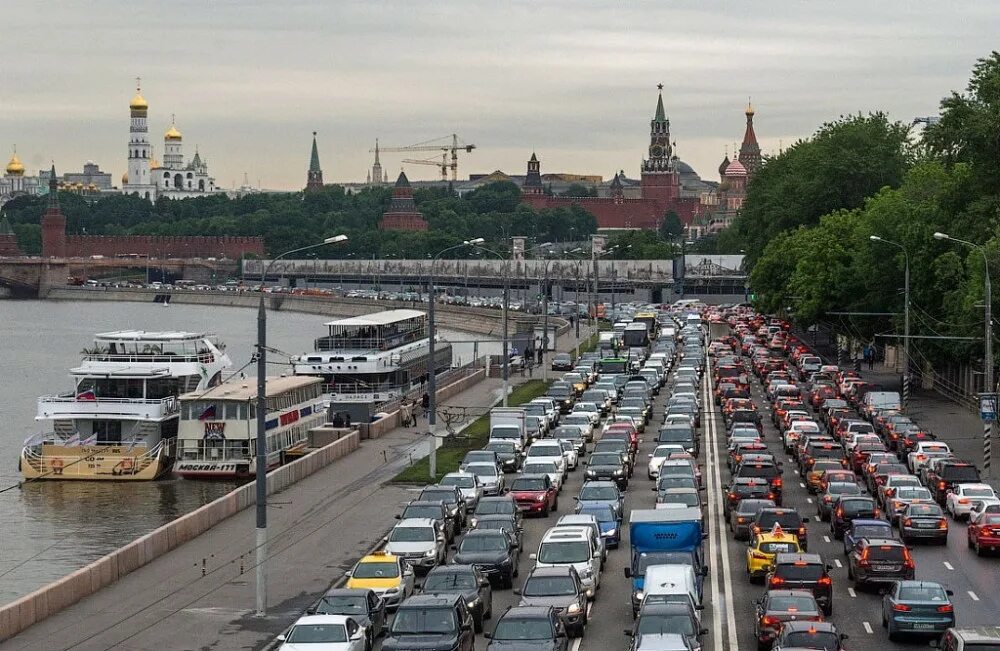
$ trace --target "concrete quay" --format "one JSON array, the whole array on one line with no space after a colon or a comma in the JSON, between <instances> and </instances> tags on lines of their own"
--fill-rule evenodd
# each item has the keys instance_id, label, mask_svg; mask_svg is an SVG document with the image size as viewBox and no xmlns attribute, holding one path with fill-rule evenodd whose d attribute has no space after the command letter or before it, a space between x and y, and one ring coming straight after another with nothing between
<instances>
[{"instance_id":1,"label":"concrete quay","mask_svg":"<svg viewBox=\"0 0 1000 651\"><path fill-rule=\"evenodd\" d=\"M131 649L262 649L299 616L318 594L342 577L358 557L378 543L395 522L394 516L413 495L411 488L386 483L403 468L427 453L426 420L414 428L395 428L358 443L347 459L338 459L278 491L269 502L270 544L267 618L254 617L254 582L255 510L244 508L193 538L0 643L0 648L22 651ZM467 407L469 422L502 399L502 382L497 379L484 379L454 395L441 395L442 404ZM569 350L577 344L575 337L561 336L558 349ZM514 385L524 380L518 377L510 379Z\"/></svg>"}]
</instances>

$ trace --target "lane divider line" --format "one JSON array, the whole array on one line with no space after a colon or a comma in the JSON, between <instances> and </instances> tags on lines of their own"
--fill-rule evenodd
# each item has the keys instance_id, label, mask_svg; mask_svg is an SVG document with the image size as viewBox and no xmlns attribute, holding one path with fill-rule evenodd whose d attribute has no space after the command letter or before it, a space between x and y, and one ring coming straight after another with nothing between
<instances>
[{"instance_id":1,"label":"lane divider line","mask_svg":"<svg viewBox=\"0 0 1000 651\"><path fill-rule=\"evenodd\" d=\"M841 559L834 559L834 564L835 564L837 568L842 568L843 566L841 561L839 560Z\"/></svg>"},{"instance_id":2,"label":"lane divider line","mask_svg":"<svg viewBox=\"0 0 1000 651\"><path fill-rule=\"evenodd\" d=\"M867 634L871 635L873 634L873 630L869 622L865 621L862 622L862 623L865 630Z\"/></svg>"},{"instance_id":3,"label":"lane divider line","mask_svg":"<svg viewBox=\"0 0 1000 651\"><path fill-rule=\"evenodd\" d=\"M968 591L968 594L973 601L980 601L980 599L972 590Z\"/></svg>"},{"instance_id":4,"label":"lane divider line","mask_svg":"<svg viewBox=\"0 0 1000 651\"><path fill-rule=\"evenodd\" d=\"M813 503L813 499L810 497L806 497L807 503L811 504Z\"/></svg>"},{"instance_id":5,"label":"lane divider line","mask_svg":"<svg viewBox=\"0 0 1000 651\"><path fill-rule=\"evenodd\" d=\"M849 595L853 598L857 597L856 591L852 587L848 587L848 591Z\"/></svg>"},{"instance_id":6,"label":"lane divider line","mask_svg":"<svg viewBox=\"0 0 1000 651\"><path fill-rule=\"evenodd\" d=\"M727 630L729 643L728 648L732 650L738 650L738 641L734 606L732 580L733 576L731 569L726 537L723 528L718 521L713 528L717 531L722 559L723 573L722 581L726 603ZM713 452L713 464L716 480L716 514L722 513L722 476L721 463L717 447L717 441L719 429L718 417L721 415L712 401L714 383L709 369L704 386L706 398L706 404L710 405L710 415L708 425L711 441L710 446Z\"/></svg>"},{"instance_id":7,"label":"lane divider line","mask_svg":"<svg viewBox=\"0 0 1000 651\"><path fill-rule=\"evenodd\" d=\"M943 564L948 570L952 571L955 569L949 562L945 561L944 560Z\"/></svg>"},{"instance_id":8,"label":"lane divider line","mask_svg":"<svg viewBox=\"0 0 1000 651\"><path fill-rule=\"evenodd\" d=\"M713 435L712 422L714 414L714 408L707 415L706 430L707 439L705 447L706 451L706 479L707 483L709 520L706 524L709 529L709 565L717 564L717 542L718 516L717 507L719 490L716 477L715 450L716 443ZM722 636L722 610L723 606L720 601L722 573L717 566L712 574L711 589L713 624L712 648L716 651L724 650ZM708 395L707 385L703 385L703 397Z\"/></svg>"},{"instance_id":9,"label":"lane divider line","mask_svg":"<svg viewBox=\"0 0 1000 651\"><path fill-rule=\"evenodd\" d=\"M824 542L829 543L831 542L829 536L825 535L823 537Z\"/></svg>"},{"instance_id":10,"label":"lane divider line","mask_svg":"<svg viewBox=\"0 0 1000 651\"><path fill-rule=\"evenodd\" d=\"M805 483L801 482L799 482L799 484L801 488L805 488L806 487Z\"/></svg>"}]
</instances>

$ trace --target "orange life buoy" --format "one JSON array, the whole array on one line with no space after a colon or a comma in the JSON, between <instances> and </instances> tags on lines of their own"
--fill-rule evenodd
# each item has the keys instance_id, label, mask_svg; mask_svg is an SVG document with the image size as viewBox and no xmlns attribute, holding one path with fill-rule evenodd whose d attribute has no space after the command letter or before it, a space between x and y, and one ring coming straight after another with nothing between
<instances>
[{"instance_id":1,"label":"orange life buoy","mask_svg":"<svg viewBox=\"0 0 1000 651\"><path fill-rule=\"evenodd\" d=\"M123 472L130 472L133 468L133 460L130 458L126 458L121 461L121 467Z\"/></svg>"},{"instance_id":2,"label":"orange life buoy","mask_svg":"<svg viewBox=\"0 0 1000 651\"><path fill-rule=\"evenodd\" d=\"M62 474L63 467L64 463L62 459L56 458L49 462L52 468L53 474Z\"/></svg>"}]
</instances>

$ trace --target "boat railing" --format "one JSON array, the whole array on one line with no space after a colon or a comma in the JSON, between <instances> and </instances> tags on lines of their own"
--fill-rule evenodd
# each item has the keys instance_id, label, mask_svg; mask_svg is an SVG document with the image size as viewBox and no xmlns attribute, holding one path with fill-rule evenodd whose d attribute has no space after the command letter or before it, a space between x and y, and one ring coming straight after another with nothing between
<instances>
[{"instance_id":1,"label":"boat railing","mask_svg":"<svg viewBox=\"0 0 1000 651\"><path fill-rule=\"evenodd\" d=\"M65 395L49 396L42 396L37 399L41 403L81 403L114 404L155 405L159 405L163 406L165 412L170 413L179 410L179 402L176 396L170 396L162 398L121 398L105 397L85 398L78 395L70 394Z\"/></svg>"},{"instance_id":2,"label":"boat railing","mask_svg":"<svg viewBox=\"0 0 1000 651\"><path fill-rule=\"evenodd\" d=\"M387 382L375 384L362 382L353 382L351 383L326 383L321 385L321 389L322 393L347 394L380 393L387 392L393 389L399 388L399 384L395 383Z\"/></svg>"},{"instance_id":3,"label":"boat railing","mask_svg":"<svg viewBox=\"0 0 1000 651\"><path fill-rule=\"evenodd\" d=\"M178 455L181 460L194 461L204 460L209 461L244 461L251 458L250 448L246 441L224 441L222 446L215 444L210 445L201 439L196 446L190 446L191 441L185 441Z\"/></svg>"},{"instance_id":4,"label":"boat railing","mask_svg":"<svg viewBox=\"0 0 1000 651\"><path fill-rule=\"evenodd\" d=\"M337 335L330 335L318 338L314 343L315 350L321 352L328 352L338 350L388 350L426 338L427 334L424 328L394 335L357 338Z\"/></svg>"},{"instance_id":5,"label":"boat railing","mask_svg":"<svg viewBox=\"0 0 1000 651\"><path fill-rule=\"evenodd\" d=\"M83 361L122 363L200 363L207 364L216 362L215 354L209 352L194 354L164 352L160 353L129 354L95 353L84 353Z\"/></svg>"}]
</instances>

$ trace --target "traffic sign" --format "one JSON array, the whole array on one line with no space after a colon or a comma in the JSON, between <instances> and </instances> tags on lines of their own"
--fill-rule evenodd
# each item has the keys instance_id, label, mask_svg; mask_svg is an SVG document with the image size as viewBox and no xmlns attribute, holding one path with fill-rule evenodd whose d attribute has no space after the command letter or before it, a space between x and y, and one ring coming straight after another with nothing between
<instances>
[{"instance_id":1,"label":"traffic sign","mask_svg":"<svg viewBox=\"0 0 1000 651\"><path fill-rule=\"evenodd\" d=\"M984 422L993 422L997 420L997 411L998 397L997 393L981 393L979 396L979 407L981 418Z\"/></svg>"}]
</instances>

